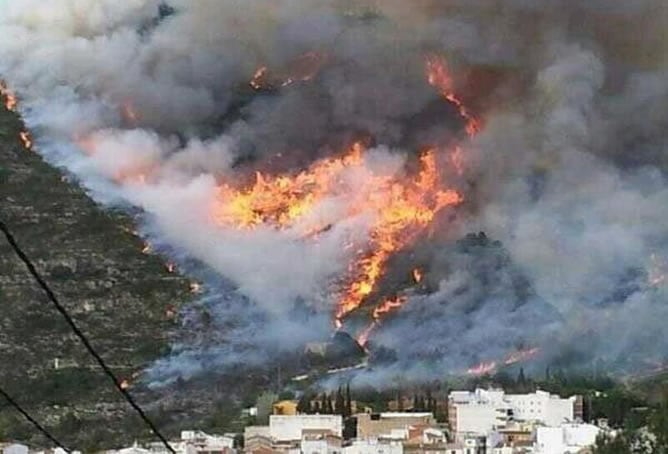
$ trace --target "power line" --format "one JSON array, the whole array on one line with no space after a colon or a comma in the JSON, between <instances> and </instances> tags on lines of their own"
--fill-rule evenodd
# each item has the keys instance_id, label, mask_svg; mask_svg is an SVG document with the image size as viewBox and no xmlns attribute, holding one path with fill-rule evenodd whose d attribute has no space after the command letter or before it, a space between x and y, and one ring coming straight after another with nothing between
<instances>
[{"instance_id":1,"label":"power line","mask_svg":"<svg viewBox=\"0 0 668 454\"><path fill-rule=\"evenodd\" d=\"M52 435L42 426L26 411L8 394L5 390L0 387L0 393L5 399L11 405L20 413L39 431L46 437L51 441L64 450L69 453L72 451L66 447L57 439Z\"/></svg>"},{"instance_id":2,"label":"power line","mask_svg":"<svg viewBox=\"0 0 668 454\"><path fill-rule=\"evenodd\" d=\"M78 327L63 305L59 301L54 293L38 272L29 258L23 251L18 244L9 229L4 222L0 221L0 228L6 237L8 242L16 254L23 262L31 274L56 308L61 314L72 330L82 342L86 348L113 383L114 387L121 393L130 405L139 415L151 430L160 440L171 453L176 454L176 452L139 405L135 401L101 357L92 346L88 339Z\"/></svg>"}]
</instances>

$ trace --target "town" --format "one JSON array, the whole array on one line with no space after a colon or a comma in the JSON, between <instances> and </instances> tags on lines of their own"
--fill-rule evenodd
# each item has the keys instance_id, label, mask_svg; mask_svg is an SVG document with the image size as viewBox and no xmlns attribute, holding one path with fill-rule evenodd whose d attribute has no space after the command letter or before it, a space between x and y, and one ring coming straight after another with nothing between
<instances>
[{"instance_id":1,"label":"town","mask_svg":"<svg viewBox=\"0 0 668 454\"><path fill-rule=\"evenodd\" d=\"M327 396L324 401L278 400L271 403L271 414L262 419L257 406L244 409L244 415L255 421L266 420L267 425L247 425L242 433L210 434L196 430L182 431L179 440L169 440L175 452L186 454L242 453L255 454L283 453L290 454L511 454L527 453L540 454L589 453L599 437L614 437L617 433L610 428L605 417L588 423L583 422L583 395L559 396L539 389L529 393L509 394L498 388L478 388L472 391L451 391L447 396L446 421L438 421L435 415L439 402L433 398L415 397L412 406L408 398L405 410L376 412L351 399L349 388L345 394L340 389L334 400ZM169 454L161 442L140 443L134 445L104 452L111 454ZM23 445L8 443L2 446L2 454L17 454L42 453L47 451L34 451ZM426 407L432 411L418 411ZM57 448L54 453L64 452Z\"/></svg>"}]
</instances>

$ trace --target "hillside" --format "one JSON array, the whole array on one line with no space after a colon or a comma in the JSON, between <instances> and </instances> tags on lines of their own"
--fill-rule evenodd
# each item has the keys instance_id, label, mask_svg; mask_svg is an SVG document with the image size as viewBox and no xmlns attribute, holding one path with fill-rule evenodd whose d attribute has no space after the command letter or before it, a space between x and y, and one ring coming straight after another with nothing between
<instances>
[{"instance_id":1,"label":"hillside","mask_svg":"<svg viewBox=\"0 0 668 454\"><path fill-rule=\"evenodd\" d=\"M176 325L173 308L183 305L190 297L188 280L176 274L169 274L161 257L141 253L143 242L132 233L132 220L123 214L100 209L79 187L41 159L39 155L24 148L19 136L23 126L19 117L3 108L0 112L0 215L66 306L97 349L119 376L130 380L149 363L167 351L169 333ZM93 364L87 353L71 333L62 318L50 304L2 237L0 243L0 384L61 439L80 448L92 448L131 440L142 433L142 425L129 413L127 405ZM0 438L16 439L38 446L46 444L32 427L23 422L4 401L0 401ZM149 406L149 413L155 414L148 404L152 399L147 392L133 389L139 401Z\"/></svg>"}]
</instances>

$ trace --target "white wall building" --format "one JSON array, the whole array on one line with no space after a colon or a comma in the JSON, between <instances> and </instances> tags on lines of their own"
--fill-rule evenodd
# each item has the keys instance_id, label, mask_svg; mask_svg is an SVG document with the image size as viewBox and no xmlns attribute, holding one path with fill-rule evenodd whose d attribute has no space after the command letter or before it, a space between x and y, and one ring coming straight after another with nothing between
<instances>
[{"instance_id":1,"label":"white wall building","mask_svg":"<svg viewBox=\"0 0 668 454\"><path fill-rule=\"evenodd\" d=\"M350 445L343 448L343 454L403 454L403 444L398 441L391 441L383 442L376 439L367 439L365 440L356 440Z\"/></svg>"},{"instance_id":2,"label":"white wall building","mask_svg":"<svg viewBox=\"0 0 668 454\"><path fill-rule=\"evenodd\" d=\"M535 454L553 454L576 453L586 447L591 446L595 443L596 439L599 434L601 429L596 426L589 424L564 424L558 427L538 427L536 433Z\"/></svg>"},{"instance_id":3,"label":"white wall building","mask_svg":"<svg viewBox=\"0 0 668 454\"><path fill-rule=\"evenodd\" d=\"M574 421L574 409L576 398L575 396L565 399L538 389L535 393L527 394L509 394L505 395L505 399L510 405L513 410L513 415L515 419L525 421L538 421L548 426L553 426L557 427L562 424Z\"/></svg>"},{"instance_id":4,"label":"white wall building","mask_svg":"<svg viewBox=\"0 0 668 454\"><path fill-rule=\"evenodd\" d=\"M530 394L505 394L503 390L489 390L477 389L473 392L463 391L455 391L449 394L449 412L448 417L450 425L453 431L459 433L465 432L469 433L486 434L496 429L502 429L511 421L533 421L546 425L559 426L566 422L573 422L575 415L576 396L564 399L540 390Z\"/></svg>"},{"instance_id":5,"label":"white wall building","mask_svg":"<svg viewBox=\"0 0 668 454\"><path fill-rule=\"evenodd\" d=\"M293 441L302 439L302 432L305 430L315 430L328 431L338 437L342 437L343 420L341 415L271 415L269 423L269 435L274 441L281 442Z\"/></svg>"}]
</instances>

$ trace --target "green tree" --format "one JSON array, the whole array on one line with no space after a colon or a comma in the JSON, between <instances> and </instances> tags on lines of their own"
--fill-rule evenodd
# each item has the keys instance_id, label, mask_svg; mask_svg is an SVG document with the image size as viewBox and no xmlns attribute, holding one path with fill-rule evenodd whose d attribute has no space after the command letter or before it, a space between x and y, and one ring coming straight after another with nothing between
<instances>
[{"instance_id":1,"label":"green tree","mask_svg":"<svg viewBox=\"0 0 668 454\"><path fill-rule=\"evenodd\" d=\"M659 406L652 414L649 419L649 423L648 427L654 438L654 454L668 454L668 393L664 396L663 400Z\"/></svg>"},{"instance_id":2,"label":"green tree","mask_svg":"<svg viewBox=\"0 0 668 454\"><path fill-rule=\"evenodd\" d=\"M345 401L342 389L339 387L336 394L335 407L335 409L336 413L345 416L346 408Z\"/></svg>"},{"instance_id":3,"label":"green tree","mask_svg":"<svg viewBox=\"0 0 668 454\"><path fill-rule=\"evenodd\" d=\"M349 382L346 387L346 409L345 414L344 416L348 417L352 415L352 401L350 387Z\"/></svg>"},{"instance_id":4,"label":"green tree","mask_svg":"<svg viewBox=\"0 0 668 454\"><path fill-rule=\"evenodd\" d=\"M311 413L311 402L312 396L309 392L304 392L298 402L297 407L297 411L300 413L304 413L306 414Z\"/></svg>"},{"instance_id":5,"label":"green tree","mask_svg":"<svg viewBox=\"0 0 668 454\"><path fill-rule=\"evenodd\" d=\"M269 416L272 412L273 403L277 401L277 395L271 392L264 392L258 397L256 402L257 412L257 423L261 425L266 425L269 421Z\"/></svg>"}]
</instances>

